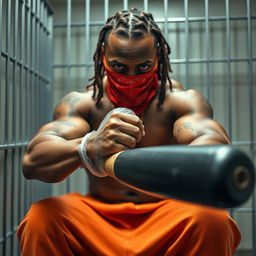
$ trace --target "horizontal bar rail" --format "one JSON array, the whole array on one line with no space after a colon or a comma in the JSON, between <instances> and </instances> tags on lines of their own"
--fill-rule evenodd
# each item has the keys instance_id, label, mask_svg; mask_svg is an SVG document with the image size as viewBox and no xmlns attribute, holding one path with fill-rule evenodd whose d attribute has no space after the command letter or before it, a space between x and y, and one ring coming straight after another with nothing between
<instances>
[{"instance_id":1,"label":"horizontal bar rail","mask_svg":"<svg viewBox=\"0 0 256 256\"><path fill-rule=\"evenodd\" d=\"M167 23L181 23L186 22L186 18L182 17L179 17L175 18L169 18L167 19ZM188 22L206 22L207 18L205 17L188 17ZM210 21L226 21L226 17L224 16L212 17L210 15L209 20ZM90 21L89 24L91 26L101 26L105 24L105 22L103 21ZM247 16L232 16L231 15L230 20L247 20ZM72 27L85 27L86 25L86 23L82 22L81 23L77 22L78 23L73 23L69 25ZM68 24L64 23L62 24L56 24L52 27L57 28L66 28ZM164 18L157 18L159 19L155 19L156 23L164 23L166 22ZM251 19L256 19L256 16L251 16Z\"/></svg>"}]
</instances>

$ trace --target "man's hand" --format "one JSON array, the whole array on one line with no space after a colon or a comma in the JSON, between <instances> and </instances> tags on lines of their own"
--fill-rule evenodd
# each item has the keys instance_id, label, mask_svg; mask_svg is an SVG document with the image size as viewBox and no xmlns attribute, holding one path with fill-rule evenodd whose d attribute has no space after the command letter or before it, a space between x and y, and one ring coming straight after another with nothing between
<instances>
[{"instance_id":1,"label":"man's hand","mask_svg":"<svg viewBox=\"0 0 256 256\"><path fill-rule=\"evenodd\" d=\"M114 112L110 116L103 126L95 133L88 139L87 149L87 154L91 159L102 158L115 153L125 150L130 149L135 147L145 134L144 127L141 120L138 116L131 115L126 113Z\"/></svg>"}]
</instances>

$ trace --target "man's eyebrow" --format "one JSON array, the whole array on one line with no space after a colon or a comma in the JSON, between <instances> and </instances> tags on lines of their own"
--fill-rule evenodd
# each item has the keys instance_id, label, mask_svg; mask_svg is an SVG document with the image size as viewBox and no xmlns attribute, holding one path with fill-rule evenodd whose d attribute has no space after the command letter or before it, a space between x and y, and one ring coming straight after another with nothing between
<instances>
[{"instance_id":1,"label":"man's eyebrow","mask_svg":"<svg viewBox=\"0 0 256 256\"><path fill-rule=\"evenodd\" d=\"M116 60L112 60L108 62L113 65L113 64L117 64L125 66L127 66L127 65L123 63ZM144 61L138 64L138 66L146 64L151 64L154 62L150 60L145 60L147 61Z\"/></svg>"},{"instance_id":2,"label":"man's eyebrow","mask_svg":"<svg viewBox=\"0 0 256 256\"><path fill-rule=\"evenodd\" d=\"M109 63L114 64L118 64L126 66L125 64L120 62L116 60L112 60L110 61L109 62Z\"/></svg>"},{"instance_id":3,"label":"man's eyebrow","mask_svg":"<svg viewBox=\"0 0 256 256\"><path fill-rule=\"evenodd\" d=\"M149 64L152 64L153 62L154 61L147 60L143 62L137 65Z\"/></svg>"}]
</instances>

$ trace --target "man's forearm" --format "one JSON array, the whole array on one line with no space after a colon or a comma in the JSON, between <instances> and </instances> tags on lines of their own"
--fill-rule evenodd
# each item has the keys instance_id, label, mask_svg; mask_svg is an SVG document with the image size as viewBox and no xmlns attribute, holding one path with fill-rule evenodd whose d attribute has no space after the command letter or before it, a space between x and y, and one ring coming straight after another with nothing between
<instances>
[{"instance_id":1,"label":"man's forearm","mask_svg":"<svg viewBox=\"0 0 256 256\"><path fill-rule=\"evenodd\" d=\"M193 140L189 145L210 145L227 144L231 144L231 143L228 139L228 138L221 136L223 135L217 135L219 134L214 135L204 134L206 135L202 135Z\"/></svg>"},{"instance_id":2,"label":"man's forearm","mask_svg":"<svg viewBox=\"0 0 256 256\"><path fill-rule=\"evenodd\" d=\"M23 160L23 172L25 177L29 179L37 179L46 182L52 183L59 182L63 180L81 165L81 163L77 148L81 141L81 138L72 140L66 140L62 138L52 135L48 135L43 138L41 137L33 139L28 148Z\"/></svg>"}]
</instances>

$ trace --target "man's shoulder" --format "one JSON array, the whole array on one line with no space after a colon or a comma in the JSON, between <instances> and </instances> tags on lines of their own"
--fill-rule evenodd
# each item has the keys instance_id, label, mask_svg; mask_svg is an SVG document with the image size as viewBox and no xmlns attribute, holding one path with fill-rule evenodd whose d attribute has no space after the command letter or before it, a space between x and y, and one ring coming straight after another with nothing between
<instances>
[{"instance_id":1,"label":"man's shoulder","mask_svg":"<svg viewBox=\"0 0 256 256\"><path fill-rule=\"evenodd\" d=\"M204 111L203 109L207 109L207 111L212 112L212 110L211 106L207 100L199 91L192 89L181 89L176 87L176 88L171 91L170 90L167 94L167 101L168 101L173 113L178 117L182 116L189 113L189 114Z\"/></svg>"},{"instance_id":2,"label":"man's shoulder","mask_svg":"<svg viewBox=\"0 0 256 256\"><path fill-rule=\"evenodd\" d=\"M83 107L89 106L95 103L95 100L93 96L93 90L89 89L87 89L81 92L77 91L72 91L67 94L62 98L61 102L66 102L73 105L74 107L78 107L78 108L82 106Z\"/></svg>"},{"instance_id":3,"label":"man's shoulder","mask_svg":"<svg viewBox=\"0 0 256 256\"><path fill-rule=\"evenodd\" d=\"M90 90L86 89L85 91L81 92L76 91L72 91L68 93L64 96L62 98L59 102L55 108L54 113L56 116L56 112L61 113L66 113L69 117L74 116L83 116L88 114L95 101L93 98L93 91L89 89Z\"/></svg>"},{"instance_id":4,"label":"man's shoulder","mask_svg":"<svg viewBox=\"0 0 256 256\"><path fill-rule=\"evenodd\" d=\"M185 89L183 85L178 81L177 80L171 79L172 87L172 91L184 91ZM167 85L168 89L170 87L169 83L168 81Z\"/></svg>"},{"instance_id":5,"label":"man's shoulder","mask_svg":"<svg viewBox=\"0 0 256 256\"><path fill-rule=\"evenodd\" d=\"M171 79L172 85L171 91L169 83L167 83L166 93L167 99L171 100L172 103L176 104L180 103L184 103L184 101L189 103L192 98L196 97L200 97L201 95L199 92L193 89L185 89L183 85L179 82L177 80Z\"/></svg>"}]
</instances>

